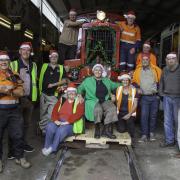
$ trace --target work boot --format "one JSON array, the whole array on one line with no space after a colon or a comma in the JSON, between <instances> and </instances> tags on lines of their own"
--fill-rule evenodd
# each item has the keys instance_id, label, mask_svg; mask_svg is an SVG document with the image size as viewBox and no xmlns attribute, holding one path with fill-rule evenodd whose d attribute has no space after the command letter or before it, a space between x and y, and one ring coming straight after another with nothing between
<instances>
[{"instance_id":1,"label":"work boot","mask_svg":"<svg viewBox=\"0 0 180 180\"><path fill-rule=\"evenodd\" d=\"M24 151L27 152L33 152L34 150L35 149L31 146L27 144L25 144L24 147Z\"/></svg>"},{"instance_id":2,"label":"work boot","mask_svg":"<svg viewBox=\"0 0 180 180\"><path fill-rule=\"evenodd\" d=\"M110 127L112 125L110 124L106 124L108 125L104 125L104 128L102 136L112 139L116 139L116 136L114 135L113 134Z\"/></svg>"},{"instance_id":3,"label":"work boot","mask_svg":"<svg viewBox=\"0 0 180 180\"><path fill-rule=\"evenodd\" d=\"M16 158L15 157L12 152L9 152L8 155L8 160L12 160Z\"/></svg>"},{"instance_id":4,"label":"work boot","mask_svg":"<svg viewBox=\"0 0 180 180\"><path fill-rule=\"evenodd\" d=\"M98 124L95 124L95 129L94 138L99 139L101 134L100 129L100 123L96 123Z\"/></svg>"},{"instance_id":5,"label":"work boot","mask_svg":"<svg viewBox=\"0 0 180 180\"><path fill-rule=\"evenodd\" d=\"M30 161L29 163L23 156L23 158L17 159L16 158L15 163L19 165L23 168L27 169L31 167Z\"/></svg>"},{"instance_id":6,"label":"work boot","mask_svg":"<svg viewBox=\"0 0 180 180\"><path fill-rule=\"evenodd\" d=\"M175 145L175 143L174 142L170 143L165 142L161 142L160 145L161 148L165 148L174 147Z\"/></svg>"},{"instance_id":7,"label":"work boot","mask_svg":"<svg viewBox=\"0 0 180 180\"><path fill-rule=\"evenodd\" d=\"M1 159L0 161L0 173L4 172L3 171L3 164Z\"/></svg>"},{"instance_id":8,"label":"work boot","mask_svg":"<svg viewBox=\"0 0 180 180\"><path fill-rule=\"evenodd\" d=\"M143 143L143 142L147 142L148 140L146 135L142 135L140 139L139 138L138 142Z\"/></svg>"}]
</instances>

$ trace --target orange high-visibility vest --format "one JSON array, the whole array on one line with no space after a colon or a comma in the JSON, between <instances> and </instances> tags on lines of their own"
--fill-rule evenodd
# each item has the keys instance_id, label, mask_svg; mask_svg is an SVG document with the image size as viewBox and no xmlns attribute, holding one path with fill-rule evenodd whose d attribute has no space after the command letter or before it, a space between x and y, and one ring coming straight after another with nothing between
<instances>
[{"instance_id":1,"label":"orange high-visibility vest","mask_svg":"<svg viewBox=\"0 0 180 180\"><path fill-rule=\"evenodd\" d=\"M136 88L132 87L130 87L130 89L128 97L128 112L131 112L132 110L132 108L133 106L136 93ZM123 86L119 86L116 91L116 95L117 109L118 113L120 111L120 107L121 107L122 100ZM136 112L135 111L132 115L132 116L136 116Z\"/></svg>"}]
</instances>

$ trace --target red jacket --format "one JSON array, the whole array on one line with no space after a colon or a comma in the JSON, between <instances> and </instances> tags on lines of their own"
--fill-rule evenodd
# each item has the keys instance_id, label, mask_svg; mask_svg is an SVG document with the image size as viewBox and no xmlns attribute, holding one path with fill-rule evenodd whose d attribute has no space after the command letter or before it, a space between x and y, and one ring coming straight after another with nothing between
<instances>
[{"instance_id":1,"label":"red jacket","mask_svg":"<svg viewBox=\"0 0 180 180\"><path fill-rule=\"evenodd\" d=\"M65 119L71 124L80 119L84 114L84 103L79 104L81 103L79 103L77 106L76 113L72 114L68 119ZM59 120L59 106L60 106L62 102L62 98L61 97L55 105L53 109L51 119L54 121ZM63 104L62 105L63 107Z\"/></svg>"}]
</instances>

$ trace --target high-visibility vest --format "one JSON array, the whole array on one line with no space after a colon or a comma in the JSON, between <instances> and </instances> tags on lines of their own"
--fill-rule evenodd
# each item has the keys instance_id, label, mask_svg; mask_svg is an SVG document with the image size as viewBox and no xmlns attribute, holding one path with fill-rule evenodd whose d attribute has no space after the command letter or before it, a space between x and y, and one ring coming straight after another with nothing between
<instances>
[{"instance_id":1,"label":"high-visibility vest","mask_svg":"<svg viewBox=\"0 0 180 180\"><path fill-rule=\"evenodd\" d=\"M133 106L136 93L136 88L130 87L130 91L128 97L128 112L131 112ZM119 112L122 101L123 86L119 86L116 91L116 95L117 107L117 111ZM132 116L136 116L136 112L135 111L132 115Z\"/></svg>"},{"instance_id":2,"label":"high-visibility vest","mask_svg":"<svg viewBox=\"0 0 180 180\"><path fill-rule=\"evenodd\" d=\"M42 91L42 87L43 83L44 75L47 69L49 64L48 63L44 63L41 69L39 81L39 91L41 96ZM63 80L62 79L63 73L63 66L62 65L58 65L59 69L59 81ZM56 91L54 94L57 98L58 94Z\"/></svg>"},{"instance_id":3,"label":"high-visibility vest","mask_svg":"<svg viewBox=\"0 0 180 180\"><path fill-rule=\"evenodd\" d=\"M31 90L31 100L34 101L32 102L37 101L37 92L38 94L37 89L37 66L35 62L32 62L33 66L32 65L31 78L31 83L32 81ZM19 64L17 60L12 62L11 61L10 66L12 70L13 71L17 73L18 73L19 69Z\"/></svg>"},{"instance_id":4,"label":"high-visibility vest","mask_svg":"<svg viewBox=\"0 0 180 180\"><path fill-rule=\"evenodd\" d=\"M73 123L73 133L77 134L81 134L83 131L83 127L84 121L83 123L83 118L80 119ZM76 97L73 107L73 114L75 114L76 113L78 102ZM58 112L59 112L63 103L61 99L61 103L58 108Z\"/></svg>"}]
</instances>

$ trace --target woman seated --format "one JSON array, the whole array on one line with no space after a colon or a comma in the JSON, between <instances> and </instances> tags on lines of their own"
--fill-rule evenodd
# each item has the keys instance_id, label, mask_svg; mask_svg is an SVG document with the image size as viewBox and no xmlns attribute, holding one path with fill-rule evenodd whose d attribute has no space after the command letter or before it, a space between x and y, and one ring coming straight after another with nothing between
<instances>
[{"instance_id":1,"label":"woman seated","mask_svg":"<svg viewBox=\"0 0 180 180\"><path fill-rule=\"evenodd\" d=\"M118 121L116 124L117 126L117 130L121 133L125 132L127 130L131 137L133 138L134 136L134 122L136 114L136 110L138 101L138 96L136 92L136 88L134 88L131 84L131 78L128 74L124 74L124 75L118 77L119 80L122 81L122 86L119 86L116 91L116 101L117 105Z\"/></svg>"},{"instance_id":2,"label":"woman seated","mask_svg":"<svg viewBox=\"0 0 180 180\"><path fill-rule=\"evenodd\" d=\"M57 151L59 146L64 140L66 138L73 135L73 133L78 133L78 134L82 133L83 129L83 120L81 119L84 114L84 104L83 102L79 102L78 98L76 98L77 93L77 89L73 83L68 84L67 93L67 99L61 97L58 101L54 107L52 114L52 119L53 121L48 124L47 123L46 129L45 144L43 149L42 150L43 155L47 156L51 153Z\"/></svg>"},{"instance_id":3,"label":"woman seated","mask_svg":"<svg viewBox=\"0 0 180 180\"><path fill-rule=\"evenodd\" d=\"M100 124L102 121L103 118L104 120L104 129L103 134L105 137L112 138L112 139L117 138L112 133L111 128L111 124L117 121L118 120L117 115L116 108L112 101L110 99L111 92L118 87L118 84L113 82L108 78L102 76L104 69L102 65L100 64L96 64L95 66L94 64L92 71L94 75L85 79L78 88L78 94L80 94L85 95L85 115L87 119L87 120L92 121L95 123L95 132L94 137L96 138L100 138L101 133L100 128ZM78 96L80 96L82 99L81 95Z\"/></svg>"}]
</instances>

